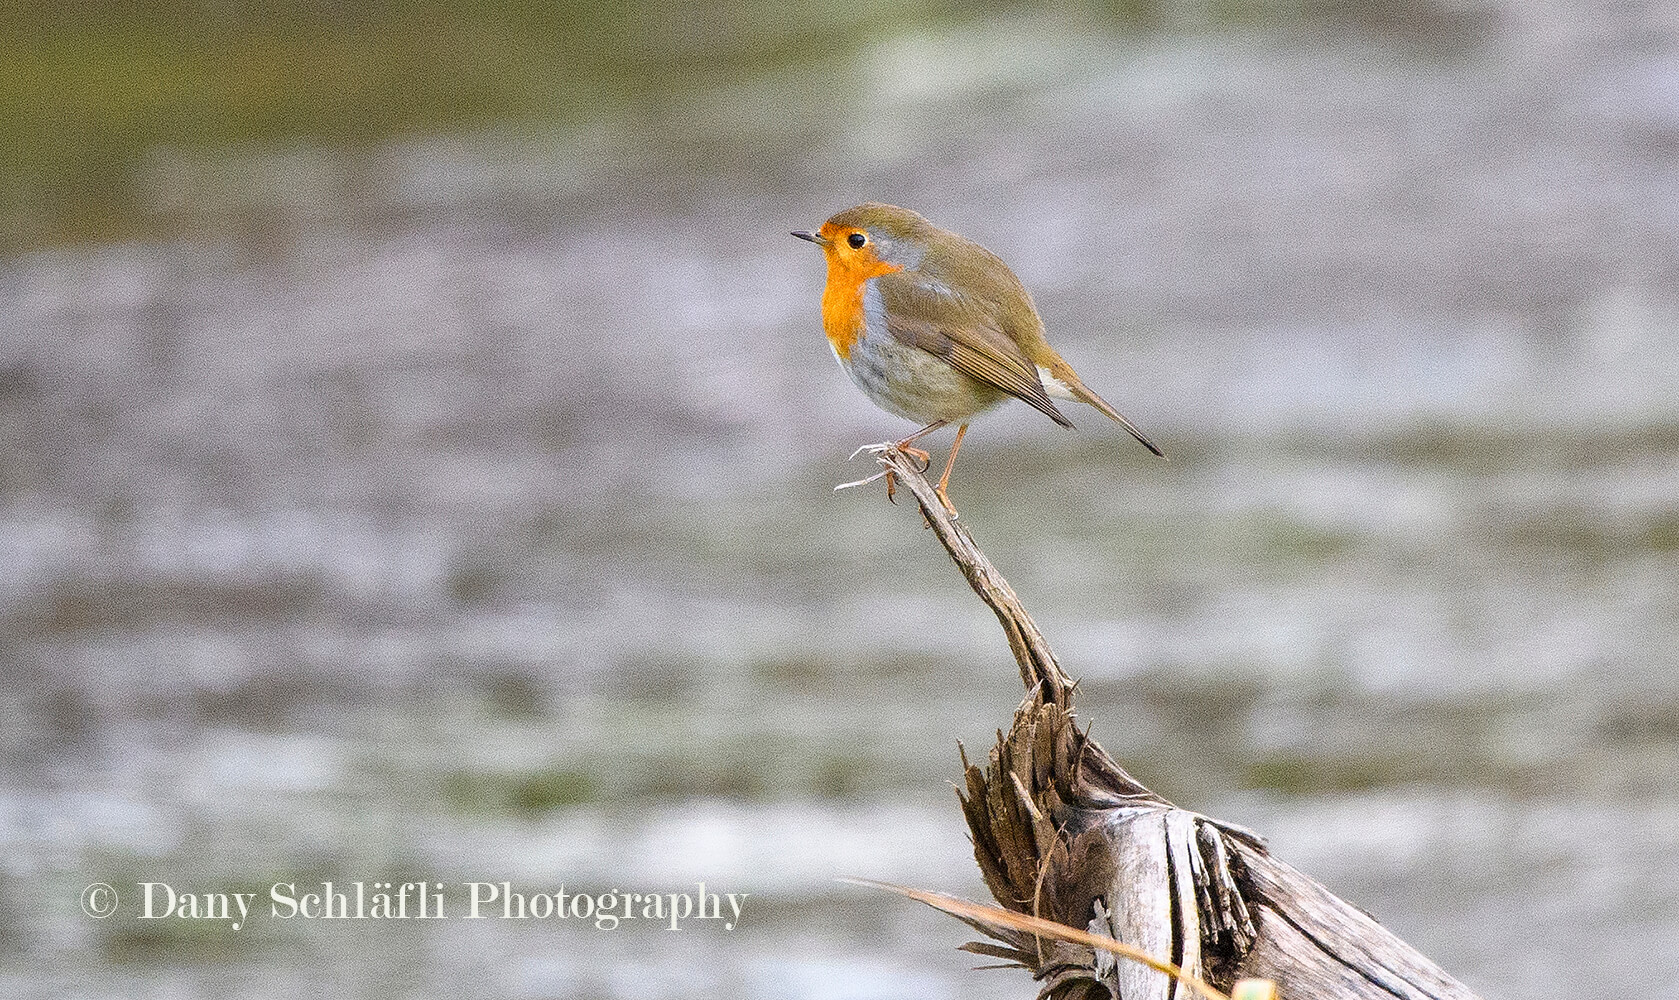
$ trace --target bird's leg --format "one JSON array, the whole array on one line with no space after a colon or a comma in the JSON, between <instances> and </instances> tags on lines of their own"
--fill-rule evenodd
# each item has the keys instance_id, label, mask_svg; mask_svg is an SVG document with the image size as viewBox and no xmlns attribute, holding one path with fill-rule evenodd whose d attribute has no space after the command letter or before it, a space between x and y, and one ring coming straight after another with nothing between
<instances>
[{"instance_id":1,"label":"bird's leg","mask_svg":"<svg viewBox=\"0 0 1679 1000\"><path fill-rule=\"evenodd\" d=\"M925 472L930 466L931 455L928 451L910 446L913 442L926 435L947 425L948 421L944 420L937 420L905 438L895 443L894 447L898 450L923 463L924 467L921 471Z\"/></svg>"},{"instance_id":2,"label":"bird's leg","mask_svg":"<svg viewBox=\"0 0 1679 1000\"><path fill-rule=\"evenodd\" d=\"M912 460L922 463L921 472L926 472L931 466L931 456L928 451L912 446L912 442L947 425L947 420L936 420L913 434L895 443L894 447L903 454L910 456ZM885 477L888 497L889 501L895 503L896 476L889 467Z\"/></svg>"},{"instance_id":3,"label":"bird's leg","mask_svg":"<svg viewBox=\"0 0 1679 1000\"><path fill-rule=\"evenodd\" d=\"M956 435L943 473L935 489L935 493L948 513L954 520L958 515L946 492L949 478L955 462L963 438L968 428L968 424L962 424Z\"/></svg>"}]
</instances>

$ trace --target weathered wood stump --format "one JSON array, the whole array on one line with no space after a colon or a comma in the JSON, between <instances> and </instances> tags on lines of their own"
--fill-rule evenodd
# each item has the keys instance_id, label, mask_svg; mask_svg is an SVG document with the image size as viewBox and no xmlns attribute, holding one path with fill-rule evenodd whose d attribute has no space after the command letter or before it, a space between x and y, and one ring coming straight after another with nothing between
<instances>
[{"instance_id":1,"label":"weathered wood stump","mask_svg":"<svg viewBox=\"0 0 1679 1000\"><path fill-rule=\"evenodd\" d=\"M1174 806L1134 779L1079 728L1073 714L1073 685L1011 588L961 524L949 516L912 460L890 448L878 456L880 463L914 494L924 518L981 599L997 613L1028 692L983 768L963 758L966 789L959 794L982 875L1001 908L1121 942L1221 991L1247 978L1271 980L1284 1000L1392 1000L1476 1000L1472 992L1366 914L1274 857L1256 833ZM917 892L916 897L953 913L995 940L963 947L1026 969L1042 982L1039 1000L1174 1000L1195 995L1196 985L1098 947L1029 930Z\"/></svg>"}]
</instances>

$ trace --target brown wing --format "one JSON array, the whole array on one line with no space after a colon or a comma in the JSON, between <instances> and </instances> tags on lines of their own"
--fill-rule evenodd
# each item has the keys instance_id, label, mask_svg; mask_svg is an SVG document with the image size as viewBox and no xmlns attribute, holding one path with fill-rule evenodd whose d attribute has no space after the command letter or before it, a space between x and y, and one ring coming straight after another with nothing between
<instances>
[{"instance_id":1,"label":"brown wing","mask_svg":"<svg viewBox=\"0 0 1679 1000\"><path fill-rule=\"evenodd\" d=\"M1072 422L1060 412L1045 391L1035 366L1024 356L1017 345L1004 332L996 318L976 302L920 280L913 272L889 273L874 279L886 310L889 334L899 342L925 350L964 374L1025 401L1063 426L1072 427Z\"/></svg>"}]
</instances>

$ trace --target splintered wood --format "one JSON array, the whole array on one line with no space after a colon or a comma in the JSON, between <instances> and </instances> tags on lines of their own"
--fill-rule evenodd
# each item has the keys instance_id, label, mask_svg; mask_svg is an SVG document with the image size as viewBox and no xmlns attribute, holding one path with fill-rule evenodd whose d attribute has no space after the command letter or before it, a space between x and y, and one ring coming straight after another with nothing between
<instances>
[{"instance_id":1,"label":"splintered wood","mask_svg":"<svg viewBox=\"0 0 1679 1000\"><path fill-rule=\"evenodd\" d=\"M1041 984L1039 1000L1175 1000L1194 996L1201 986L1255 1000L1269 995L1287 1000L1476 1000L1473 993L1358 909L1270 855L1261 837L1249 831L1176 807L1135 780L1080 729L1073 714L1073 685L1009 585L974 542L964 525L950 518L928 482L906 456L888 449L878 459L916 498L922 515L980 598L997 613L1028 691L1006 734L1001 732L982 769L962 754L966 786L958 793L984 881L1003 909L1087 933L1056 936L1037 928L913 892L912 896L957 916L993 940L967 944L965 950L1027 969ZM1121 942L1123 950L1092 946L1085 935ZM1152 965L1124 959L1127 948L1154 958Z\"/></svg>"}]
</instances>

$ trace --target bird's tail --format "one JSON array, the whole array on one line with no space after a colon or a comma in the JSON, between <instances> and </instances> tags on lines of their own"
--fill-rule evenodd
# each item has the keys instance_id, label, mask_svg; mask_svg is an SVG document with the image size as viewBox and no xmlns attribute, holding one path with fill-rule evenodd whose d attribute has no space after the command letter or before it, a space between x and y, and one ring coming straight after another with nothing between
<instances>
[{"instance_id":1,"label":"bird's tail","mask_svg":"<svg viewBox=\"0 0 1679 1000\"><path fill-rule=\"evenodd\" d=\"M1094 407L1116 422L1154 455L1164 458L1164 452L1144 435L1132 422L1116 410L1100 396L1081 382L1068 366L1064 371L1056 371L1056 377L1066 384L1068 389L1076 399Z\"/></svg>"}]
</instances>

